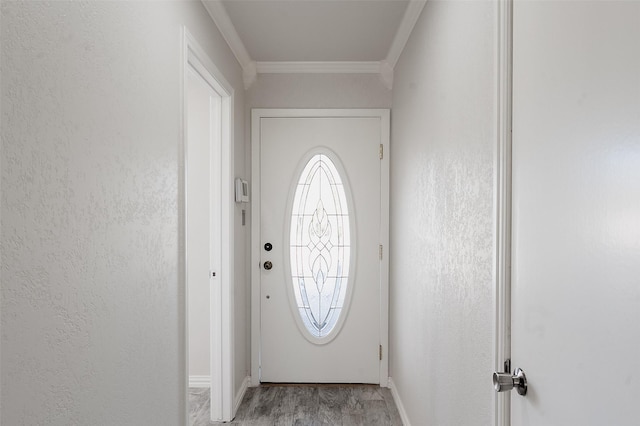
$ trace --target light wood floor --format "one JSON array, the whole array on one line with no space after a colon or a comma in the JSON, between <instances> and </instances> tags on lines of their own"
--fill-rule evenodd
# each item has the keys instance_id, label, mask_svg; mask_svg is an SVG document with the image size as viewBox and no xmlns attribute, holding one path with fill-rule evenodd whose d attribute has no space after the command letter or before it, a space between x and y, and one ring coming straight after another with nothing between
<instances>
[{"instance_id":1,"label":"light wood floor","mask_svg":"<svg viewBox=\"0 0 640 426\"><path fill-rule=\"evenodd\" d=\"M248 389L235 418L229 425L258 426L317 426L321 425L340 426L403 426L389 389L373 385L264 385L259 387ZM189 388L189 411L191 426L200 426L214 424L209 422L210 405L208 388Z\"/></svg>"}]
</instances>

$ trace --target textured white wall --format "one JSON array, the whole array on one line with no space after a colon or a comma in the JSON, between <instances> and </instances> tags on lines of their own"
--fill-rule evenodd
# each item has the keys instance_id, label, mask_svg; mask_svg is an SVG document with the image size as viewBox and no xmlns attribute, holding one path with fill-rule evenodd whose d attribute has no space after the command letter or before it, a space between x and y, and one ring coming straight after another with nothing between
<instances>
[{"instance_id":1,"label":"textured white wall","mask_svg":"<svg viewBox=\"0 0 640 426\"><path fill-rule=\"evenodd\" d=\"M2 294L1 423L7 425L182 425L185 411L184 289L179 286L179 234L180 48L180 27L185 24L236 89L236 172L244 172L244 109L241 70L199 1L143 2L2 2L2 148L1 213ZM247 370L244 234L236 211L236 302L237 325L236 380L239 384Z\"/></svg>"},{"instance_id":2,"label":"textured white wall","mask_svg":"<svg viewBox=\"0 0 640 426\"><path fill-rule=\"evenodd\" d=\"M378 75L366 74L259 74L256 82L247 90L247 108L389 108L391 104L391 91L384 86Z\"/></svg>"},{"instance_id":3,"label":"textured white wall","mask_svg":"<svg viewBox=\"0 0 640 426\"><path fill-rule=\"evenodd\" d=\"M495 141L494 2L428 1L396 68L393 95L391 175L391 241L390 372L412 425L491 425L493 413L493 390L490 379L493 368L492 246L493 148Z\"/></svg>"}]
</instances>

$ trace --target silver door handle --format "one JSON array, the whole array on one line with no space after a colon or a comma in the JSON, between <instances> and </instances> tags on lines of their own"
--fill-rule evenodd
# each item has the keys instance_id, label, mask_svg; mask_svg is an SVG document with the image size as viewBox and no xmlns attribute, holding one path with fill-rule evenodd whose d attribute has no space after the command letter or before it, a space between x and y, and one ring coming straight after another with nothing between
<instances>
[{"instance_id":1,"label":"silver door handle","mask_svg":"<svg viewBox=\"0 0 640 426\"><path fill-rule=\"evenodd\" d=\"M496 391L499 392L509 391L515 387L518 394L524 396L527 392L527 381L525 373L520 368L516 368L513 374L507 373L501 373L493 372L493 384Z\"/></svg>"}]
</instances>

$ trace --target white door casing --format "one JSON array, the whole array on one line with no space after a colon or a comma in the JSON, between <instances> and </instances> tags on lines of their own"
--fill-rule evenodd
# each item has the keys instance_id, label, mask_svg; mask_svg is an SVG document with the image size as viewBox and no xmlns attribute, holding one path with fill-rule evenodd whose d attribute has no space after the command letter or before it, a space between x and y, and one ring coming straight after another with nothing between
<instances>
[{"instance_id":1,"label":"white door casing","mask_svg":"<svg viewBox=\"0 0 640 426\"><path fill-rule=\"evenodd\" d=\"M515 1L513 20L513 213L511 313L512 366L522 368L528 377L528 395L511 394L511 420L513 425L636 425L640 416L640 375L636 367L640 352L640 2L535 2Z\"/></svg>"},{"instance_id":2,"label":"white door casing","mask_svg":"<svg viewBox=\"0 0 640 426\"><path fill-rule=\"evenodd\" d=\"M387 384L387 364L388 270L388 255L379 256L379 245L388 247L388 157L379 159L380 143L388 155L389 110L279 110L259 109L252 112L253 177L252 194L252 303L252 381L255 385L261 381L291 382L358 382ZM289 303L294 300L289 255L291 206L298 178L307 161L317 153L325 153L336 166L353 204L348 202L355 248L350 276L356 280L349 282L353 292L351 302L342 313L343 325L340 321L326 340L315 339L307 333L296 307ZM268 271L260 266L267 260L272 262L274 268ZM263 248L268 241L274 248L268 252ZM383 360L379 359L379 346L383 346Z\"/></svg>"}]
</instances>

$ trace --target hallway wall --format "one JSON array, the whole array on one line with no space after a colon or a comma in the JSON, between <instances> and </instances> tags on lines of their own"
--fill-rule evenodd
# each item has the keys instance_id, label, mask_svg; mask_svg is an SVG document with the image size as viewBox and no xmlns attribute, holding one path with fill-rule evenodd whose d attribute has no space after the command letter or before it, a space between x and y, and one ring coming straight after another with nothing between
<instances>
[{"instance_id":1,"label":"hallway wall","mask_svg":"<svg viewBox=\"0 0 640 426\"><path fill-rule=\"evenodd\" d=\"M241 175L245 167L244 108L242 70L200 1L112 2L108 1L48 2L1 2L2 77L1 218L2 285L1 290L1 423L8 425L181 425L186 418L185 291L180 277L179 238L181 107L181 26L185 24L235 88L235 169ZM236 388L247 372L246 335L245 231L236 210Z\"/></svg>"},{"instance_id":2,"label":"hallway wall","mask_svg":"<svg viewBox=\"0 0 640 426\"><path fill-rule=\"evenodd\" d=\"M428 1L395 70L392 110L390 316L390 373L411 425L489 425L493 423L493 390L490 377L493 370L493 166L493 152L496 139L495 87L495 2L481 1L468 2Z\"/></svg>"},{"instance_id":3,"label":"hallway wall","mask_svg":"<svg viewBox=\"0 0 640 426\"><path fill-rule=\"evenodd\" d=\"M246 98L249 121L251 108L390 108L392 91L385 86L377 74L259 74L255 83L248 89Z\"/></svg>"}]
</instances>

